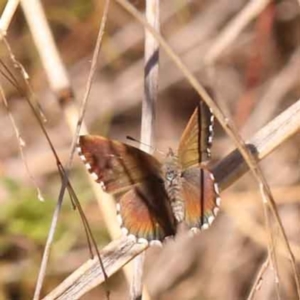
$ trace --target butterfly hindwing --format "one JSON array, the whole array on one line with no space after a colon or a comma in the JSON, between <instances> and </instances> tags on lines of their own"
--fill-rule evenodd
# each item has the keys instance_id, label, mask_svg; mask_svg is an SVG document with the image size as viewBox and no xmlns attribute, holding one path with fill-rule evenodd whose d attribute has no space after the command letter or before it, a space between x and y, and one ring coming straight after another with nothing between
<instances>
[{"instance_id":1,"label":"butterfly hindwing","mask_svg":"<svg viewBox=\"0 0 300 300\"><path fill-rule=\"evenodd\" d=\"M185 206L185 221L187 225L191 228L193 227L206 229L213 221L218 212L220 204L219 190L216 182L212 173L208 169L198 166L200 167L193 167L189 168L183 172L182 177L182 190Z\"/></svg>"},{"instance_id":2,"label":"butterfly hindwing","mask_svg":"<svg viewBox=\"0 0 300 300\"><path fill-rule=\"evenodd\" d=\"M201 100L198 106L191 117L181 137L178 150L178 157L182 172L182 192L185 210L185 221L190 228L194 227L206 229L212 223L219 209L220 201L218 185L215 181L213 174L202 164L210 159L210 151L213 135L213 125L214 117L210 108Z\"/></svg>"},{"instance_id":3,"label":"butterfly hindwing","mask_svg":"<svg viewBox=\"0 0 300 300\"><path fill-rule=\"evenodd\" d=\"M200 101L198 106L195 110L188 123L181 137L178 149L178 154L179 160L183 169L196 165L204 161L207 161L210 157L210 150L212 142L213 134L213 125L214 117L210 108L202 101Z\"/></svg>"},{"instance_id":4,"label":"butterfly hindwing","mask_svg":"<svg viewBox=\"0 0 300 300\"><path fill-rule=\"evenodd\" d=\"M159 182L153 186L148 182L145 184L140 184L136 186L121 197L118 204L118 213L121 218L121 226L127 232L134 235L137 239L144 239L148 241L158 240L161 241L166 237L171 235L175 235L176 229L176 223L164 190L162 185L161 187Z\"/></svg>"}]
</instances>

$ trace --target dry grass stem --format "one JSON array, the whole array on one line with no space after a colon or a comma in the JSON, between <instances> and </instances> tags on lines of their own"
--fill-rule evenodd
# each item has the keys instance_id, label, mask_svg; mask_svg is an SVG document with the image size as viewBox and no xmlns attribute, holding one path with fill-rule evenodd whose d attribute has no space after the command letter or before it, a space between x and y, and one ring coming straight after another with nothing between
<instances>
[{"instance_id":1,"label":"dry grass stem","mask_svg":"<svg viewBox=\"0 0 300 300\"><path fill-rule=\"evenodd\" d=\"M31 87L29 80L30 78L27 72L23 66L16 58L5 36L2 36L2 41L9 55L9 57L14 66L14 67L20 74L23 79L26 86L23 90L19 85L19 84L15 78L13 78L14 76L2 61L1 66L2 64L2 66L12 79L11 84L14 80L15 82L14 87L19 91L20 95L25 96L26 99L32 110L36 116L38 121L42 127L41 128L44 133L46 133L46 131L44 127L43 127L41 123L46 122L46 118L36 97ZM45 135L47 139L50 146L50 138Z\"/></svg>"},{"instance_id":2,"label":"dry grass stem","mask_svg":"<svg viewBox=\"0 0 300 300\"><path fill-rule=\"evenodd\" d=\"M99 261L95 258L90 260L89 260L73 273L48 295L43 300L58 299L63 300L70 299L68 300L78 299L90 290L104 281L103 273L99 267ZM135 244L131 239L123 238L112 242L101 251L101 254L106 272L110 276L115 273L136 256L145 250L145 245Z\"/></svg>"},{"instance_id":3,"label":"dry grass stem","mask_svg":"<svg viewBox=\"0 0 300 300\"><path fill-rule=\"evenodd\" d=\"M256 0L254 1L250 1L245 7L223 30L216 39L213 44L208 51L206 56L204 58L204 62L209 65L214 64L216 60L220 55L238 36L245 27L256 17L262 12L271 1L269 0Z\"/></svg>"},{"instance_id":4,"label":"dry grass stem","mask_svg":"<svg viewBox=\"0 0 300 300\"><path fill-rule=\"evenodd\" d=\"M134 21L130 22L132 23L127 24L115 33L110 36L111 43L118 46L114 48L114 55L106 56L102 63L100 67L104 67L110 64L115 60L123 55L127 51L132 48L144 39L138 23ZM160 5L161 7L160 11L162 12L161 16L161 24L167 23L170 19L188 4L190 1L180 1L175 5L171 2L167 1L163 1ZM129 39L128 37L132 37ZM110 43L110 41L107 42Z\"/></svg>"},{"instance_id":5,"label":"dry grass stem","mask_svg":"<svg viewBox=\"0 0 300 300\"><path fill-rule=\"evenodd\" d=\"M32 173L29 168L25 152L24 151L26 144L20 133L20 131L10 110L8 103L2 84L0 84L0 94L10 120L17 139L18 143L19 150L26 172L30 179L37 192L37 196L40 201L44 201L44 198L38 185Z\"/></svg>"},{"instance_id":6,"label":"dry grass stem","mask_svg":"<svg viewBox=\"0 0 300 300\"><path fill-rule=\"evenodd\" d=\"M151 33L145 30L145 39L144 70L144 96L142 104L142 113L141 136L141 142L152 147L153 143L154 129L155 117L155 106L157 98L158 90L158 82L159 60L159 46L157 42L153 37ZM160 28L159 17L159 0L146 0L146 17L149 24L159 32ZM149 153L149 148L141 143L141 149Z\"/></svg>"},{"instance_id":7,"label":"dry grass stem","mask_svg":"<svg viewBox=\"0 0 300 300\"><path fill-rule=\"evenodd\" d=\"M8 0L0 19L0 27L1 35L3 35L5 36L9 27L13 17L18 7L20 0Z\"/></svg>"},{"instance_id":8,"label":"dry grass stem","mask_svg":"<svg viewBox=\"0 0 300 300\"><path fill-rule=\"evenodd\" d=\"M49 26L47 20L41 1L37 0L21 0L21 4L27 23L28 24L33 38L47 75L51 88L56 92L69 88L70 84L67 73L63 65L61 58L55 45L54 39Z\"/></svg>"},{"instance_id":9,"label":"dry grass stem","mask_svg":"<svg viewBox=\"0 0 300 300\"><path fill-rule=\"evenodd\" d=\"M263 196L263 205L264 217L267 230L268 246L268 255L270 259L270 263L274 272L274 277L275 289L277 297L278 300L282 299L281 298L280 296L279 277L279 273L277 256L276 251L275 237L273 233L272 227L272 223L268 208L268 199L266 198L266 194L264 191L264 185L260 184L261 195Z\"/></svg>"},{"instance_id":10,"label":"dry grass stem","mask_svg":"<svg viewBox=\"0 0 300 300\"><path fill-rule=\"evenodd\" d=\"M300 98L299 100L275 118L259 131L250 139L246 143L249 150L256 156L259 161L263 159L288 139L299 131L300 127ZM249 166L246 164L238 150L234 150L212 168L221 190L225 189L232 184L249 170Z\"/></svg>"},{"instance_id":11,"label":"dry grass stem","mask_svg":"<svg viewBox=\"0 0 300 300\"><path fill-rule=\"evenodd\" d=\"M158 85L159 79L158 75L159 69L159 44L149 31L145 28L145 38L144 61L144 95L142 105L141 136L141 143L140 148L147 152L152 152L151 147L153 147L155 117L156 115L155 108L158 92ZM145 300L149 297L145 289L143 290L142 278L143 276L143 268L145 256L145 252L134 259L134 270L133 279L131 287L131 300L139 299L143 298ZM146 0L146 9L145 13L148 23L159 32L160 30L160 0Z\"/></svg>"}]
</instances>

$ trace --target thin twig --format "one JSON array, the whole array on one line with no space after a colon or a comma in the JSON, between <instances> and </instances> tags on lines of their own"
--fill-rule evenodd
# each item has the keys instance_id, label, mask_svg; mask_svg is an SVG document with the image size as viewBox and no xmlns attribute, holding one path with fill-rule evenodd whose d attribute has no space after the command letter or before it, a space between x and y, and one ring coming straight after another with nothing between
<instances>
[{"instance_id":1,"label":"thin twig","mask_svg":"<svg viewBox=\"0 0 300 300\"><path fill-rule=\"evenodd\" d=\"M275 288L277 297L278 300L280 299L279 277L278 264L277 257L276 253L275 240L274 236L271 231L272 229L270 217L268 213L268 199L266 199L264 191L263 192L264 186L260 184L261 193L263 196L263 203L264 217L266 225L268 236L268 254L271 260L270 262L275 272L275 281L274 279L275 284Z\"/></svg>"},{"instance_id":2,"label":"thin twig","mask_svg":"<svg viewBox=\"0 0 300 300\"><path fill-rule=\"evenodd\" d=\"M0 93L5 107L13 127L18 143L20 154L25 167L27 173L37 192L37 196L40 201L44 201L44 199L40 189L33 175L32 174L28 165L26 155L23 148L27 145L26 144L21 135L17 125L13 116L10 110L6 96L1 83L0 86Z\"/></svg>"},{"instance_id":3,"label":"thin twig","mask_svg":"<svg viewBox=\"0 0 300 300\"><path fill-rule=\"evenodd\" d=\"M2 39L2 41L4 44L9 54L9 56L14 66L20 73L24 81L26 88L25 86L26 91L20 87L19 88L19 84L16 79L15 83L11 79L10 83L19 91L21 95L26 94L24 95L28 97L27 101L30 97L30 103L35 111L38 115L40 121L45 123L46 122L46 118L40 105L39 102L38 102L29 82L29 76L27 72L23 66L16 58L5 36L3 34ZM12 77L14 76L2 61L1 64L5 69L6 72ZM49 139L47 137L48 141L49 143Z\"/></svg>"}]
</instances>

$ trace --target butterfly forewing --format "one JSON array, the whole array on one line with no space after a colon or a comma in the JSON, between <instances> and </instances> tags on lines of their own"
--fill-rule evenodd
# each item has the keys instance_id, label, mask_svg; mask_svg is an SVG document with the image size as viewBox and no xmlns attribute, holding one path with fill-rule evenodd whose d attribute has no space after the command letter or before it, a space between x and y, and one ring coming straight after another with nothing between
<instances>
[{"instance_id":1,"label":"butterfly forewing","mask_svg":"<svg viewBox=\"0 0 300 300\"><path fill-rule=\"evenodd\" d=\"M209 107L202 101L200 101L198 106L195 110L188 123L181 137L178 150L178 157L180 162L183 169L186 169L191 166L196 165L204 161L207 161L210 157L210 150L212 141L213 133L213 123L214 117Z\"/></svg>"},{"instance_id":2,"label":"butterfly forewing","mask_svg":"<svg viewBox=\"0 0 300 300\"><path fill-rule=\"evenodd\" d=\"M136 148L116 141L110 140L100 136L87 135L85 136L80 136L78 151L88 170L95 178L98 183L101 183L107 192L116 193L125 191L135 184L144 181L153 176L160 176L161 165L155 158L144 152Z\"/></svg>"}]
</instances>

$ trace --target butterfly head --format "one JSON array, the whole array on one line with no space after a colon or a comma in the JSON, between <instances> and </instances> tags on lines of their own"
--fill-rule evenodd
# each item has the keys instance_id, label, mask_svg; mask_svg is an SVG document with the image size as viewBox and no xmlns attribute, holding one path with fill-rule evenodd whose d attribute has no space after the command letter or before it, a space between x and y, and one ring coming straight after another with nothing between
<instances>
[{"instance_id":1,"label":"butterfly head","mask_svg":"<svg viewBox=\"0 0 300 300\"><path fill-rule=\"evenodd\" d=\"M173 152L172 148L169 147L168 152L166 156L166 158L174 158L175 157L174 150Z\"/></svg>"}]
</instances>

